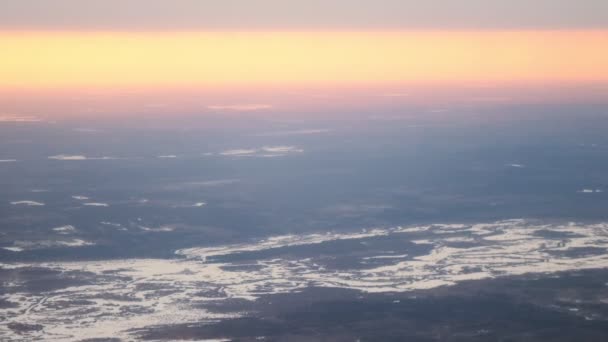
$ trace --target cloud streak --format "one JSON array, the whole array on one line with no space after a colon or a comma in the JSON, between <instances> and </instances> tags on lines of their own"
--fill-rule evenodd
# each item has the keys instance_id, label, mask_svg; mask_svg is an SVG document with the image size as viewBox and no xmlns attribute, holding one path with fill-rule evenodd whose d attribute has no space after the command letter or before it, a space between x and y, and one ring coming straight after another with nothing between
<instances>
[{"instance_id":1,"label":"cloud streak","mask_svg":"<svg viewBox=\"0 0 608 342\"><path fill-rule=\"evenodd\" d=\"M35 116L26 115L8 114L0 114L0 123L6 123L10 122L17 123L31 123L44 121L40 118Z\"/></svg>"},{"instance_id":2,"label":"cloud streak","mask_svg":"<svg viewBox=\"0 0 608 342\"><path fill-rule=\"evenodd\" d=\"M263 133L257 134L254 136L263 137L281 136L304 135L314 135L328 133L333 131L330 129L301 129L299 130L289 130L270 132Z\"/></svg>"},{"instance_id":3,"label":"cloud streak","mask_svg":"<svg viewBox=\"0 0 608 342\"><path fill-rule=\"evenodd\" d=\"M305 150L292 146L264 146L260 148L241 149L237 149L227 150L219 153L219 155L227 157L280 157L295 153L301 153Z\"/></svg>"},{"instance_id":4,"label":"cloud streak","mask_svg":"<svg viewBox=\"0 0 608 342\"><path fill-rule=\"evenodd\" d=\"M97 160L111 160L118 159L115 157L110 157L106 156L100 157L88 157L84 155L69 155L62 154L58 155L50 156L47 158L52 160L69 161L76 161Z\"/></svg>"},{"instance_id":5,"label":"cloud streak","mask_svg":"<svg viewBox=\"0 0 608 342\"><path fill-rule=\"evenodd\" d=\"M268 104L237 104L233 105L211 105L207 106L207 109L215 111L222 111L243 112L259 111L271 109L275 106Z\"/></svg>"}]
</instances>

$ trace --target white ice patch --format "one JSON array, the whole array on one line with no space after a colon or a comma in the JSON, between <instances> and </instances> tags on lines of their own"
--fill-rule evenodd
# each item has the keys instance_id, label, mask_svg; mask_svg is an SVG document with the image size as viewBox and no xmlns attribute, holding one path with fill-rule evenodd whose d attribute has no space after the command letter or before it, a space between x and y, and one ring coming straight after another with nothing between
<instances>
[{"instance_id":1,"label":"white ice patch","mask_svg":"<svg viewBox=\"0 0 608 342\"><path fill-rule=\"evenodd\" d=\"M580 193L601 193L604 191L600 189L583 189L578 191Z\"/></svg>"},{"instance_id":2,"label":"white ice patch","mask_svg":"<svg viewBox=\"0 0 608 342\"><path fill-rule=\"evenodd\" d=\"M126 341L134 341L133 331L139 328L161 325L213 322L222 319L238 317L234 314L219 314L209 312L196 306L205 302L206 298L198 299L197 293L204 288L204 284L185 279L193 275L180 264L156 260L118 260L120 261L42 264L37 265L61 271L76 271L91 272L100 276L94 285L79 285L34 295L23 293L6 295L1 298L19 304L18 308L0 309L1 314L11 317L7 322L14 322L43 325L45 330L29 332L19 335L10 330L5 323L0 326L0 339L59 341L80 341L84 339L103 338L119 338ZM91 303L84 305L78 304L70 305L71 301L78 301Z\"/></svg>"},{"instance_id":3,"label":"white ice patch","mask_svg":"<svg viewBox=\"0 0 608 342\"><path fill-rule=\"evenodd\" d=\"M158 156L157 157L157 158L162 159L173 159L177 158L177 155L160 155Z\"/></svg>"},{"instance_id":4,"label":"white ice patch","mask_svg":"<svg viewBox=\"0 0 608 342\"><path fill-rule=\"evenodd\" d=\"M127 231L129 230L121 225L122 224L116 223L111 222L103 221L99 223L105 226L111 227L121 231Z\"/></svg>"},{"instance_id":5,"label":"white ice patch","mask_svg":"<svg viewBox=\"0 0 608 342\"><path fill-rule=\"evenodd\" d=\"M381 97L396 98L403 98L408 97L411 95L408 93L384 93L377 96Z\"/></svg>"},{"instance_id":6,"label":"white ice patch","mask_svg":"<svg viewBox=\"0 0 608 342\"><path fill-rule=\"evenodd\" d=\"M365 233L293 235L275 237L248 244L182 250L177 253L190 259L208 262L209 257L300 245L306 245L341 239L365 239L372 236L399 234L425 234L425 239L419 239L414 242L433 246L430 254L392 264L369 269L343 271L339 273L324 270L315 266L314 257L311 261L259 260L260 270L248 270L240 275L235 271L230 271L231 275L247 277L248 283L237 283L226 287L243 297L252 296L256 293L279 292L288 288L292 289L310 284L351 288L367 291L404 291L453 284L461 280L486 278L504 275L514 275L532 272L553 272L581 268L601 268L608 264L608 255L593 253L573 257L558 252L581 247L608 248L608 224L551 226L531 224L523 220L510 220L490 224L462 225L454 224L404 228L376 229ZM538 231L547 231L568 233L567 242L544 237ZM404 254L397 256L382 254L367 258L405 258ZM451 243L468 243L466 245L445 246ZM292 287L284 285L286 278L292 283Z\"/></svg>"},{"instance_id":7,"label":"white ice patch","mask_svg":"<svg viewBox=\"0 0 608 342\"><path fill-rule=\"evenodd\" d=\"M522 220L509 220L491 223L473 224L440 224L410 227L380 228L348 233L329 233L277 236L251 242L221 246L184 249L176 252L182 259L150 260L144 259L46 263L30 264L26 266L45 267L63 271L80 271L99 276L99 280L91 284L50 291L43 294L18 293L11 295L11 301L19 302L20 307L15 309L0 309L0 315L10 318L5 322L18 322L44 325L43 332L32 332L28 338L44 336L45 340L76 340L93 337L118 337L131 340L129 330L163 324L211 321L234 316L213 314L202 309L206 303L231 298L254 299L262 295L297 291L312 286L348 288L371 292L399 292L450 285L463 281L533 273L545 273L606 267L608 260L608 223L584 224L543 224ZM326 269L314 253L301 258L263 258L247 260L247 264L255 267L242 267L244 263L216 260L231 260L212 257L237 255L244 252L261 252L281 248L287 251L293 246L310 246L312 252L316 244L347 239L360 241L381 236L395 237L396 241L412 236L410 241L429 246L429 253L416 256L379 251L366 256L370 268ZM75 299L95 302L90 311L56 304ZM16 336L3 325L0 329L0 336ZM163 228L140 227L152 231Z\"/></svg>"},{"instance_id":8,"label":"white ice patch","mask_svg":"<svg viewBox=\"0 0 608 342\"><path fill-rule=\"evenodd\" d=\"M20 252L24 251L24 249L20 247L3 247L3 249L14 252Z\"/></svg>"},{"instance_id":9,"label":"white ice patch","mask_svg":"<svg viewBox=\"0 0 608 342\"><path fill-rule=\"evenodd\" d=\"M27 200L24 200L20 201L15 201L11 202L10 201L11 205L15 205L32 206L44 206L45 204L45 203L34 201Z\"/></svg>"},{"instance_id":10,"label":"white ice patch","mask_svg":"<svg viewBox=\"0 0 608 342\"><path fill-rule=\"evenodd\" d=\"M525 168L525 165L521 164L508 164L507 166L515 168Z\"/></svg>"},{"instance_id":11,"label":"white ice patch","mask_svg":"<svg viewBox=\"0 0 608 342\"><path fill-rule=\"evenodd\" d=\"M166 226L153 228L151 227L139 226L140 229L144 231L151 232L171 232L175 230L175 228Z\"/></svg>"},{"instance_id":12,"label":"white ice patch","mask_svg":"<svg viewBox=\"0 0 608 342\"><path fill-rule=\"evenodd\" d=\"M73 233L77 230L76 229L74 226L70 225L64 225L66 226L57 227L52 229L52 230L61 234L68 234Z\"/></svg>"},{"instance_id":13,"label":"white ice patch","mask_svg":"<svg viewBox=\"0 0 608 342\"><path fill-rule=\"evenodd\" d=\"M195 207L203 207L207 205L207 203L205 202L200 202L196 203L192 206Z\"/></svg>"},{"instance_id":14,"label":"white ice patch","mask_svg":"<svg viewBox=\"0 0 608 342\"><path fill-rule=\"evenodd\" d=\"M400 255L381 255L369 257L364 257L363 260L368 260L387 259L403 259L408 257L408 254L404 254Z\"/></svg>"},{"instance_id":15,"label":"white ice patch","mask_svg":"<svg viewBox=\"0 0 608 342\"><path fill-rule=\"evenodd\" d=\"M76 247L89 246L94 245L94 243L80 239L65 239L61 240L48 240L26 241L14 241L14 247L10 248L17 248L21 251L28 250L35 250L52 248L65 247Z\"/></svg>"},{"instance_id":16,"label":"white ice patch","mask_svg":"<svg viewBox=\"0 0 608 342\"><path fill-rule=\"evenodd\" d=\"M100 222L100 224L109 226L118 227L122 227L122 225L118 223L114 223L105 221L101 221L103 222Z\"/></svg>"},{"instance_id":17,"label":"white ice patch","mask_svg":"<svg viewBox=\"0 0 608 342\"><path fill-rule=\"evenodd\" d=\"M6 163L17 162L17 160L15 159L0 159L0 163Z\"/></svg>"},{"instance_id":18,"label":"white ice patch","mask_svg":"<svg viewBox=\"0 0 608 342\"><path fill-rule=\"evenodd\" d=\"M87 200L90 198L86 196L76 195L71 197L74 199L79 200Z\"/></svg>"},{"instance_id":19,"label":"white ice patch","mask_svg":"<svg viewBox=\"0 0 608 342\"><path fill-rule=\"evenodd\" d=\"M74 247L89 246L94 245L94 243L79 239L71 239L73 240L63 241L57 241L57 245L60 246L70 247Z\"/></svg>"}]
</instances>

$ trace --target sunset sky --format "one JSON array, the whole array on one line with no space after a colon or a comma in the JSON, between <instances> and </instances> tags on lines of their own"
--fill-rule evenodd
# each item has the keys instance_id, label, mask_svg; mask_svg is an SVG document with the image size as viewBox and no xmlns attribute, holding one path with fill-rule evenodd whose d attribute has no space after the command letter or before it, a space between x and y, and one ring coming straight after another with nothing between
<instances>
[{"instance_id":1,"label":"sunset sky","mask_svg":"<svg viewBox=\"0 0 608 342\"><path fill-rule=\"evenodd\" d=\"M8 106L7 95L92 90L108 93L119 91L150 92L183 90L187 92L252 93L260 90L333 89L369 89L375 91L397 91L414 87L454 88L472 84L495 87L586 86L608 84L608 2L601 0L484 1L480 0L447 1L373 0L295 1L262 0L256 1L135 0L129 1L22 0L0 2L0 98L0 103ZM10 105L12 109L19 106L13 101Z\"/></svg>"}]
</instances>

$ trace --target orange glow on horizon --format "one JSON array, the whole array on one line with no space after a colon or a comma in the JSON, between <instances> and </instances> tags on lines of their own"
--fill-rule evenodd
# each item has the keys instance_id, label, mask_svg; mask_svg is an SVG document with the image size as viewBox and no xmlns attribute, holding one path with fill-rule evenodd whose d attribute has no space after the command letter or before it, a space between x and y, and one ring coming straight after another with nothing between
<instances>
[{"instance_id":1,"label":"orange glow on horizon","mask_svg":"<svg viewBox=\"0 0 608 342\"><path fill-rule=\"evenodd\" d=\"M24 88L33 89L85 87L131 87L135 88L200 87L211 88L264 86L355 85L447 82L608 82L608 31L406 31L399 32L160 32L0 32L0 88L9 89Z\"/></svg>"}]
</instances>

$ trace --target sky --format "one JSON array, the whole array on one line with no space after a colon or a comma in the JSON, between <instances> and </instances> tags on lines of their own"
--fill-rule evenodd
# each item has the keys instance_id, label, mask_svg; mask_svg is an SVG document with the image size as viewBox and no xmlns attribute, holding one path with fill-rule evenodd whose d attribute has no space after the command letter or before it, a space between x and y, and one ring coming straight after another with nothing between
<instances>
[{"instance_id":1,"label":"sky","mask_svg":"<svg viewBox=\"0 0 608 342\"><path fill-rule=\"evenodd\" d=\"M311 0L307 1L271 0L242 1L164 0L0 0L0 105L11 111L33 107L15 93L32 100L32 94L72 94L79 92L171 94L173 102L180 102L175 93L224 93L209 99L207 106L218 108L271 108L254 97L257 91L295 93L304 88L310 93L324 92L328 89L362 89L375 94L410 94L414 88L454 89L468 87L497 89L489 97L502 98L506 88L521 87L601 87L608 83L608 2L604 0L523 0L501 1L494 0L426 1L398 0ZM607 96L604 91L594 91L596 101ZM564 93L555 92L546 98L563 99ZM413 96L388 96L393 99L411 100ZM269 101L278 101L279 95Z\"/></svg>"},{"instance_id":2,"label":"sky","mask_svg":"<svg viewBox=\"0 0 608 342\"><path fill-rule=\"evenodd\" d=\"M353 30L446 29L575 29L608 28L608 2L601 0L426 0L309 0L305 1L283 0L128 0L1 0L0 5L0 27L7 29L42 30L195 30Z\"/></svg>"}]
</instances>

